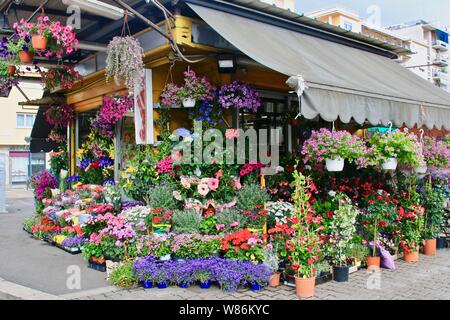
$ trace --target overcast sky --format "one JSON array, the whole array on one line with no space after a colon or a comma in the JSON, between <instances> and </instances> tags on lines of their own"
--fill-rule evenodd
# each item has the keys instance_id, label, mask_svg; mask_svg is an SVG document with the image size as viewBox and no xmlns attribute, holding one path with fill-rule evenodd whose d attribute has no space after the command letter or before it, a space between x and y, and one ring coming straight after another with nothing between
<instances>
[{"instance_id":1,"label":"overcast sky","mask_svg":"<svg viewBox=\"0 0 450 320\"><path fill-rule=\"evenodd\" d=\"M337 5L357 12L364 21L369 17L376 17L372 14L367 13L367 9L374 5L379 7L381 22L383 26L401 23L420 19L450 26L450 1L448 0L361 0L297 0L297 12L303 13L325 8L329 8Z\"/></svg>"}]
</instances>

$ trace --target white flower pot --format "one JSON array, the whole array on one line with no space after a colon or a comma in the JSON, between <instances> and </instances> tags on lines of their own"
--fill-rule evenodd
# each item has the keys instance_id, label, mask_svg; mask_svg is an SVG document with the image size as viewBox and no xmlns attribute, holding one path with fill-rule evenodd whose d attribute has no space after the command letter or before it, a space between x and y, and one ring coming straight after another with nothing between
<instances>
[{"instance_id":1,"label":"white flower pot","mask_svg":"<svg viewBox=\"0 0 450 320\"><path fill-rule=\"evenodd\" d=\"M398 162L396 158L390 158L383 162L382 165L383 170L396 170L398 163Z\"/></svg>"},{"instance_id":2,"label":"white flower pot","mask_svg":"<svg viewBox=\"0 0 450 320\"><path fill-rule=\"evenodd\" d=\"M195 107L196 103L196 100L195 99L187 98L185 99L183 99L182 103L185 108L191 108Z\"/></svg>"},{"instance_id":3,"label":"white flower pot","mask_svg":"<svg viewBox=\"0 0 450 320\"><path fill-rule=\"evenodd\" d=\"M338 159L326 159L326 167L327 171L332 172L339 172L343 171L345 160L341 158L336 158Z\"/></svg>"},{"instance_id":4,"label":"white flower pot","mask_svg":"<svg viewBox=\"0 0 450 320\"><path fill-rule=\"evenodd\" d=\"M414 171L418 174L426 174L427 170L427 166L426 165L422 167L418 167L414 168Z\"/></svg>"}]
</instances>

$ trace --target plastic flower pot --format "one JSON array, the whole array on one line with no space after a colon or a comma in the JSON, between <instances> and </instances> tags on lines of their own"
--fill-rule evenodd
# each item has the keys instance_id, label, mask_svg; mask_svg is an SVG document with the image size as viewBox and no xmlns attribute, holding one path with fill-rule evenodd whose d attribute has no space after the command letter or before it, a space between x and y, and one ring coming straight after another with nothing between
<instances>
[{"instance_id":1,"label":"plastic flower pot","mask_svg":"<svg viewBox=\"0 0 450 320\"><path fill-rule=\"evenodd\" d=\"M418 174L426 174L428 168L426 167L428 166L424 166L422 167L418 167L414 168L414 171Z\"/></svg>"},{"instance_id":2,"label":"plastic flower pot","mask_svg":"<svg viewBox=\"0 0 450 320\"><path fill-rule=\"evenodd\" d=\"M279 272L277 272L273 274L269 282L269 286L271 287L275 287L279 286L280 282L281 273Z\"/></svg>"},{"instance_id":3,"label":"plastic flower pot","mask_svg":"<svg viewBox=\"0 0 450 320\"><path fill-rule=\"evenodd\" d=\"M164 289L168 287L168 286L167 282L161 282L157 284L157 287L160 289Z\"/></svg>"},{"instance_id":4,"label":"plastic flower pot","mask_svg":"<svg viewBox=\"0 0 450 320\"><path fill-rule=\"evenodd\" d=\"M48 42L46 38L40 35L33 35L32 38L32 45L34 49L39 50L45 50L47 47Z\"/></svg>"},{"instance_id":5,"label":"plastic flower pot","mask_svg":"<svg viewBox=\"0 0 450 320\"><path fill-rule=\"evenodd\" d=\"M379 257L373 257L369 256L367 259L367 266L368 270L380 270L381 262L381 258Z\"/></svg>"},{"instance_id":6,"label":"plastic flower pot","mask_svg":"<svg viewBox=\"0 0 450 320\"><path fill-rule=\"evenodd\" d=\"M153 283L150 281L142 281L142 285L144 289L151 289L153 287Z\"/></svg>"},{"instance_id":7,"label":"plastic flower pot","mask_svg":"<svg viewBox=\"0 0 450 320\"><path fill-rule=\"evenodd\" d=\"M347 266L333 266L333 277L334 281L339 282L348 282L349 276L349 267Z\"/></svg>"},{"instance_id":8,"label":"plastic flower pot","mask_svg":"<svg viewBox=\"0 0 450 320\"><path fill-rule=\"evenodd\" d=\"M404 261L408 262L409 263L414 263L419 261L419 252L418 247L416 251L410 251L412 250L406 251L404 251L403 256Z\"/></svg>"},{"instance_id":9,"label":"plastic flower pot","mask_svg":"<svg viewBox=\"0 0 450 320\"><path fill-rule=\"evenodd\" d=\"M19 58L22 63L28 64L33 62L34 57L34 53L29 51L20 51L19 54Z\"/></svg>"},{"instance_id":10,"label":"plastic flower pot","mask_svg":"<svg viewBox=\"0 0 450 320\"><path fill-rule=\"evenodd\" d=\"M336 158L338 159L326 159L326 167L327 171L332 172L339 172L343 171L345 160L341 158Z\"/></svg>"},{"instance_id":11,"label":"plastic flower pot","mask_svg":"<svg viewBox=\"0 0 450 320\"><path fill-rule=\"evenodd\" d=\"M169 224L153 224L153 232L159 234L167 234L171 227L171 225Z\"/></svg>"},{"instance_id":12,"label":"plastic flower pot","mask_svg":"<svg viewBox=\"0 0 450 320\"><path fill-rule=\"evenodd\" d=\"M180 288L187 289L189 286L189 284L185 283L180 283L179 286Z\"/></svg>"},{"instance_id":13,"label":"plastic flower pot","mask_svg":"<svg viewBox=\"0 0 450 320\"><path fill-rule=\"evenodd\" d=\"M424 255L431 256L436 256L437 244L437 243L436 239L432 239L428 240L425 240L424 243L424 251L423 249Z\"/></svg>"},{"instance_id":14,"label":"plastic flower pot","mask_svg":"<svg viewBox=\"0 0 450 320\"><path fill-rule=\"evenodd\" d=\"M262 289L262 287L257 283L255 282L250 285L250 289L255 292L261 291Z\"/></svg>"},{"instance_id":15,"label":"plastic flower pot","mask_svg":"<svg viewBox=\"0 0 450 320\"><path fill-rule=\"evenodd\" d=\"M388 158L390 159L385 159L387 160L383 162L382 165L383 170L396 170L398 163L397 159L395 158Z\"/></svg>"},{"instance_id":16,"label":"plastic flower pot","mask_svg":"<svg viewBox=\"0 0 450 320\"><path fill-rule=\"evenodd\" d=\"M8 68L8 72L10 76L14 76L16 71L16 66L10 65L8 65L7 68Z\"/></svg>"},{"instance_id":17,"label":"plastic flower pot","mask_svg":"<svg viewBox=\"0 0 450 320\"><path fill-rule=\"evenodd\" d=\"M196 104L196 100L191 98L184 98L182 102L184 107L187 108L191 108L195 107Z\"/></svg>"},{"instance_id":18,"label":"plastic flower pot","mask_svg":"<svg viewBox=\"0 0 450 320\"><path fill-rule=\"evenodd\" d=\"M315 292L315 282L316 278L315 277L311 278L299 278L295 277L296 291L296 295L301 298L309 298L314 296Z\"/></svg>"},{"instance_id":19,"label":"plastic flower pot","mask_svg":"<svg viewBox=\"0 0 450 320\"><path fill-rule=\"evenodd\" d=\"M209 289L211 286L211 282L209 281L205 282L200 282L200 288L203 289Z\"/></svg>"},{"instance_id":20,"label":"plastic flower pot","mask_svg":"<svg viewBox=\"0 0 450 320\"><path fill-rule=\"evenodd\" d=\"M440 250L445 249L447 246L447 241L446 237L441 237L437 238L437 249Z\"/></svg>"}]
</instances>

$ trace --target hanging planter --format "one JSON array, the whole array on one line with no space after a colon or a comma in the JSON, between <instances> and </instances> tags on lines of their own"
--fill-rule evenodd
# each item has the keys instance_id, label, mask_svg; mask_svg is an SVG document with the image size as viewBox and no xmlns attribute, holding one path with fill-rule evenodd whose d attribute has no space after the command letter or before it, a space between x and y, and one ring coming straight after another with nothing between
<instances>
[{"instance_id":1,"label":"hanging planter","mask_svg":"<svg viewBox=\"0 0 450 320\"><path fill-rule=\"evenodd\" d=\"M35 53L31 51L27 51L21 50L23 51L19 51L19 58L22 63L26 64L30 64L33 62Z\"/></svg>"},{"instance_id":2,"label":"hanging planter","mask_svg":"<svg viewBox=\"0 0 450 320\"><path fill-rule=\"evenodd\" d=\"M128 11L126 11L124 23L121 36L114 37L109 44L107 49L106 70L106 77L108 81L112 77L117 85L119 86L123 79L130 94L135 93L142 88L145 75L143 59L144 50L142 48L139 41L130 35L126 36L126 33L131 34L128 24Z\"/></svg>"},{"instance_id":3,"label":"hanging planter","mask_svg":"<svg viewBox=\"0 0 450 320\"><path fill-rule=\"evenodd\" d=\"M9 76L13 77L15 75L16 71L16 66L10 65L8 65L7 68L8 68L8 72Z\"/></svg>"},{"instance_id":4,"label":"hanging planter","mask_svg":"<svg viewBox=\"0 0 450 320\"><path fill-rule=\"evenodd\" d=\"M326 159L326 167L327 171L332 172L339 172L343 171L345 160L342 158L337 158L335 159Z\"/></svg>"},{"instance_id":5,"label":"hanging planter","mask_svg":"<svg viewBox=\"0 0 450 320\"><path fill-rule=\"evenodd\" d=\"M396 170L398 165L398 162L396 158L390 158L386 159L382 164L383 171L384 170Z\"/></svg>"},{"instance_id":6,"label":"hanging planter","mask_svg":"<svg viewBox=\"0 0 450 320\"><path fill-rule=\"evenodd\" d=\"M191 108L195 107L196 104L196 100L191 98L184 98L182 102L184 107L187 108Z\"/></svg>"},{"instance_id":7,"label":"hanging planter","mask_svg":"<svg viewBox=\"0 0 450 320\"><path fill-rule=\"evenodd\" d=\"M34 49L37 50L44 50L47 48L48 42L47 38L42 35L33 35L32 38L32 44Z\"/></svg>"}]
</instances>

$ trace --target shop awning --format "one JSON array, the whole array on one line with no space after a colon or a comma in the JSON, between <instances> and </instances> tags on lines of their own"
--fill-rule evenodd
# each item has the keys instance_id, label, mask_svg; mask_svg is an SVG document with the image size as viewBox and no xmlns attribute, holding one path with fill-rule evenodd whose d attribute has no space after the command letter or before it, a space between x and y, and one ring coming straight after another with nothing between
<instances>
[{"instance_id":1,"label":"shop awning","mask_svg":"<svg viewBox=\"0 0 450 320\"><path fill-rule=\"evenodd\" d=\"M53 141L48 141L48 136L53 127L46 122L44 114L48 107L40 107L36 116L35 122L31 133L30 146L30 152L35 153L55 151L59 148L59 144Z\"/></svg>"},{"instance_id":2,"label":"shop awning","mask_svg":"<svg viewBox=\"0 0 450 320\"><path fill-rule=\"evenodd\" d=\"M228 13L190 3L189 5L202 19L228 41L249 57L261 64L288 76L302 75L309 85L302 98L302 113L308 120L320 115L325 121L334 121L338 119L346 123L353 119L361 125L367 120L374 125L386 125L391 121L398 126L406 125L410 128L414 125L450 129L450 94L416 75L393 60L380 55L341 44L283 28L274 24L257 21L238 14Z\"/></svg>"}]
</instances>

